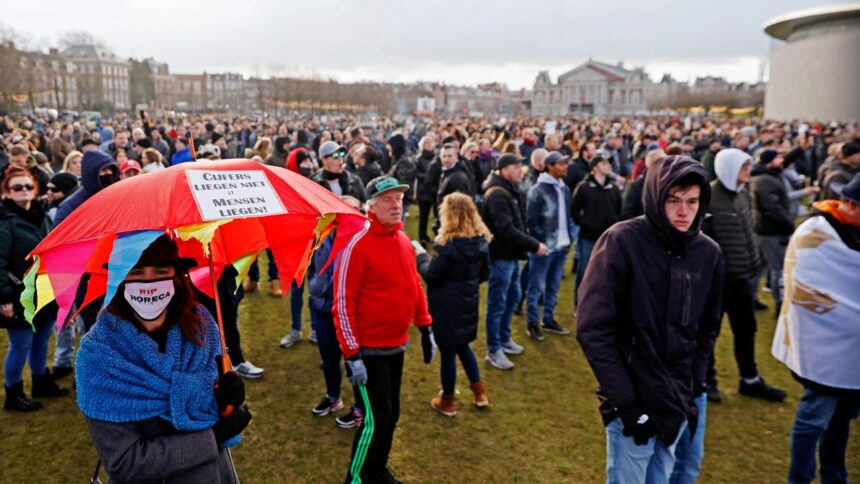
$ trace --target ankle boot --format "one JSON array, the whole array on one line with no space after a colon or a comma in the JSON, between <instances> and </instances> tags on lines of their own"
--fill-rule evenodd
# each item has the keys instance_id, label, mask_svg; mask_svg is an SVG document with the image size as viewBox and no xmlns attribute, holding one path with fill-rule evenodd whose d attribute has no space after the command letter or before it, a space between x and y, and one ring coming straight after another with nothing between
<instances>
[{"instance_id":1,"label":"ankle boot","mask_svg":"<svg viewBox=\"0 0 860 484\"><path fill-rule=\"evenodd\" d=\"M31 400L24 394L23 387L23 381L22 381L10 387L6 385L5 389L6 395L4 405L4 409L24 412L28 412L38 410L42 408L41 402Z\"/></svg>"},{"instance_id":2,"label":"ankle boot","mask_svg":"<svg viewBox=\"0 0 860 484\"><path fill-rule=\"evenodd\" d=\"M69 390L58 386L51 377L51 375L47 373L42 375L33 375L32 396L38 398L44 398L59 397L68 395Z\"/></svg>"},{"instance_id":3,"label":"ankle boot","mask_svg":"<svg viewBox=\"0 0 860 484\"><path fill-rule=\"evenodd\" d=\"M485 385L483 380L470 384L470 388L474 395L473 404L479 408L483 408L489 406L489 400L485 389Z\"/></svg>"},{"instance_id":4,"label":"ankle boot","mask_svg":"<svg viewBox=\"0 0 860 484\"><path fill-rule=\"evenodd\" d=\"M441 395L431 399L431 406L440 413L447 416L452 417L456 416L457 412L456 405L456 395Z\"/></svg>"},{"instance_id":5,"label":"ankle boot","mask_svg":"<svg viewBox=\"0 0 860 484\"><path fill-rule=\"evenodd\" d=\"M274 280L270 282L270 292L271 296L276 297L282 297L284 294L281 284L280 280Z\"/></svg>"}]
</instances>

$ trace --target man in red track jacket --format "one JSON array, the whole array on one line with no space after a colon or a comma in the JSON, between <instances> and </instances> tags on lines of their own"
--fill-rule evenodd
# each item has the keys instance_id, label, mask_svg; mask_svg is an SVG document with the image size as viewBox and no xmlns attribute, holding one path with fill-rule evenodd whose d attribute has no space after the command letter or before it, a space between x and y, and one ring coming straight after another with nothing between
<instances>
[{"instance_id":1,"label":"man in red track jacket","mask_svg":"<svg viewBox=\"0 0 860 484\"><path fill-rule=\"evenodd\" d=\"M367 184L369 226L354 236L342 253L334 277L333 316L340 347L347 360L347 373L351 384L356 385L366 413L352 446L352 456L346 482L396 482L386 467L394 432L399 416L400 389L405 350L407 346L409 324L413 322L421 331L425 364L430 362L435 349L425 295L419 279L413 249L408 238L402 231L403 193L410 188L391 177L377 177Z\"/></svg>"}]
</instances>

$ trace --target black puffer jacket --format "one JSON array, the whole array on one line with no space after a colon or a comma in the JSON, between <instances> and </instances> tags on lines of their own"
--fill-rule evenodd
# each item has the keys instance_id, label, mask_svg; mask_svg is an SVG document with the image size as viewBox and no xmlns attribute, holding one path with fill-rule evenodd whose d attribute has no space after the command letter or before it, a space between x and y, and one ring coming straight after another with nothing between
<instances>
[{"instance_id":1,"label":"black puffer jacket","mask_svg":"<svg viewBox=\"0 0 860 484\"><path fill-rule=\"evenodd\" d=\"M509 181L494 172L488 179L487 187L484 193L484 201L481 207L482 218L493 235L493 239L490 243L490 253L492 260L524 260L529 252L537 252L540 242L528 234L525 221L526 206L524 194L520 193Z\"/></svg>"},{"instance_id":2,"label":"black puffer jacket","mask_svg":"<svg viewBox=\"0 0 860 484\"><path fill-rule=\"evenodd\" d=\"M602 185L591 174L578 184L574 193L571 208L572 219L580 226L580 237L594 241L607 229L619 220L622 204L621 193L617 186L607 177Z\"/></svg>"},{"instance_id":3,"label":"black puffer jacket","mask_svg":"<svg viewBox=\"0 0 860 484\"><path fill-rule=\"evenodd\" d=\"M473 197L475 194L474 178L472 173L462 161L458 161L454 166L447 170L443 170L440 179L436 202L437 206L441 206L442 201L446 195L457 192L463 193Z\"/></svg>"},{"instance_id":4,"label":"black puffer jacket","mask_svg":"<svg viewBox=\"0 0 860 484\"><path fill-rule=\"evenodd\" d=\"M732 280L741 279L748 282L756 273L761 263L752 227L752 213L751 202L748 190L744 190L736 193L729 190L718 180L714 180L711 184L711 200L709 210L710 217L705 220L704 231L719 244L724 258L726 278Z\"/></svg>"},{"instance_id":5,"label":"black puffer jacket","mask_svg":"<svg viewBox=\"0 0 860 484\"><path fill-rule=\"evenodd\" d=\"M15 316L12 321L0 316L0 322L4 327L17 328L29 327L28 323L23 319L23 308L19 301L23 287L22 283L25 273L33 262L26 259L30 252L44 239L51 228L51 223L38 201L32 202L30 209L26 211L8 199L4 199L0 208L0 304L13 303L15 310Z\"/></svg>"},{"instance_id":6,"label":"black puffer jacket","mask_svg":"<svg viewBox=\"0 0 860 484\"><path fill-rule=\"evenodd\" d=\"M338 182L342 190L342 195L354 197L364 204L366 197L365 187L362 183L361 178L345 170L338 176ZM324 170L320 170L310 178L331 192L331 183L326 178Z\"/></svg>"},{"instance_id":7,"label":"black puffer jacket","mask_svg":"<svg viewBox=\"0 0 860 484\"><path fill-rule=\"evenodd\" d=\"M615 224L596 241L580 290L577 312L577 337L599 383L600 410L606 424L616 418L618 406L637 402L653 420L661 440L668 445L675 440L684 421L697 422L697 411L693 401L704 389L705 374L719 328L723 282L723 265L719 246L700 231L701 221L708 206L710 189L704 168L697 162L687 157L670 156L657 161L649 170L645 184L645 215ZM664 205L671 186L694 172L702 189L699 211L690 229L684 233L677 231L665 216Z\"/></svg>"},{"instance_id":8,"label":"black puffer jacket","mask_svg":"<svg viewBox=\"0 0 860 484\"><path fill-rule=\"evenodd\" d=\"M419 271L427 284L428 309L432 317L433 330L437 344L442 348L455 348L475 340L477 336L479 313L479 285L489 278L489 250L487 241L483 236L468 238L455 238L442 245L434 245L435 256L429 259L425 253L418 260Z\"/></svg>"},{"instance_id":9,"label":"black puffer jacket","mask_svg":"<svg viewBox=\"0 0 860 484\"><path fill-rule=\"evenodd\" d=\"M790 202L785 185L779 174L779 170L767 169L758 165L752 170L751 187L753 199L754 212L753 217L755 234L765 236L773 236L777 235L790 236L794 231L794 220L790 213Z\"/></svg>"},{"instance_id":10,"label":"black puffer jacket","mask_svg":"<svg viewBox=\"0 0 860 484\"><path fill-rule=\"evenodd\" d=\"M438 159L430 160L423 178L419 181L417 193L418 202L431 203L436 203L440 180L442 172L441 163Z\"/></svg>"}]
</instances>

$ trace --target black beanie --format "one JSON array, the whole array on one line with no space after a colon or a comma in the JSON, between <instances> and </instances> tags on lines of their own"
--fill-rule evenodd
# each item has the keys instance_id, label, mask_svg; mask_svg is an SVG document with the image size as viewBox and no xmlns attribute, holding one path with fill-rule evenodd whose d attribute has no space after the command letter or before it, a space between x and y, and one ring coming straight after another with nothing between
<instances>
[{"instance_id":1,"label":"black beanie","mask_svg":"<svg viewBox=\"0 0 860 484\"><path fill-rule=\"evenodd\" d=\"M148 138L142 138L138 140L137 139L136 144L139 146L145 149L147 148L151 148L152 147L152 143L150 139Z\"/></svg>"},{"instance_id":2,"label":"black beanie","mask_svg":"<svg viewBox=\"0 0 860 484\"><path fill-rule=\"evenodd\" d=\"M396 161L405 153L406 149L406 142L404 138L401 134L396 134L387 139L387 144L392 147L393 157Z\"/></svg>"},{"instance_id":3,"label":"black beanie","mask_svg":"<svg viewBox=\"0 0 860 484\"><path fill-rule=\"evenodd\" d=\"M498 160L496 166L497 170L501 170L508 166L516 164L516 165L520 165L520 159L513 154L508 153L501 156Z\"/></svg>"},{"instance_id":4,"label":"black beanie","mask_svg":"<svg viewBox=\"0 0 860 484\"><path fill-rule=\"evenodd\" d=\"M766 149L761 152L759 156L759 160L761 165L765 166L774 160L779 154L777 150L771 149Z\"/></svg>"},{"instance_id":5,"label":"black beanie","mask_svg":"<svg viewBox=\"0 0 860 484\"><path fill-rule=\"evenodd\" d=\"M70 173L66 172L62 172L54 175L49 182L61 190L66 195L73 191L79 184L77 177Z\"/></svg>"}]
</instances>

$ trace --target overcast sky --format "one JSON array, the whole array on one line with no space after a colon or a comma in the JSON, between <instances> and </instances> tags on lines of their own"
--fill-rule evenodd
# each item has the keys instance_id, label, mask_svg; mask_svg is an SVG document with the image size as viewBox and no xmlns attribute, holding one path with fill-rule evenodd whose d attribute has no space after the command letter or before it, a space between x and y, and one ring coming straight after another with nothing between
<instances>
[{"instance_id":1,"label":"overcast sky","mask_svg":"<svg viewBox=\"0 0 860 484\"><path fill-rule=\"evenodd\" d=\"M315 0L311 1L227 0L116 0L110 1L62 0L0 0L0 23L29 37L37 45L53 45L64 31L84 30L101 40L122 57L151 57L169 64L171 73L234 71L249 75L317 75L345 81L376 80L407 82L422 80L461 84L501 81L513 88L530 87L539 70L549 70L553 78L591 57L599 61L645 67L654 81L667 71L683 82L705 74L726 76L730 81L757 81L772 44L762 27L770 18L799 9L850 2L835 0L620 0L455 0Z\"/></svg>"}]
</instances>

